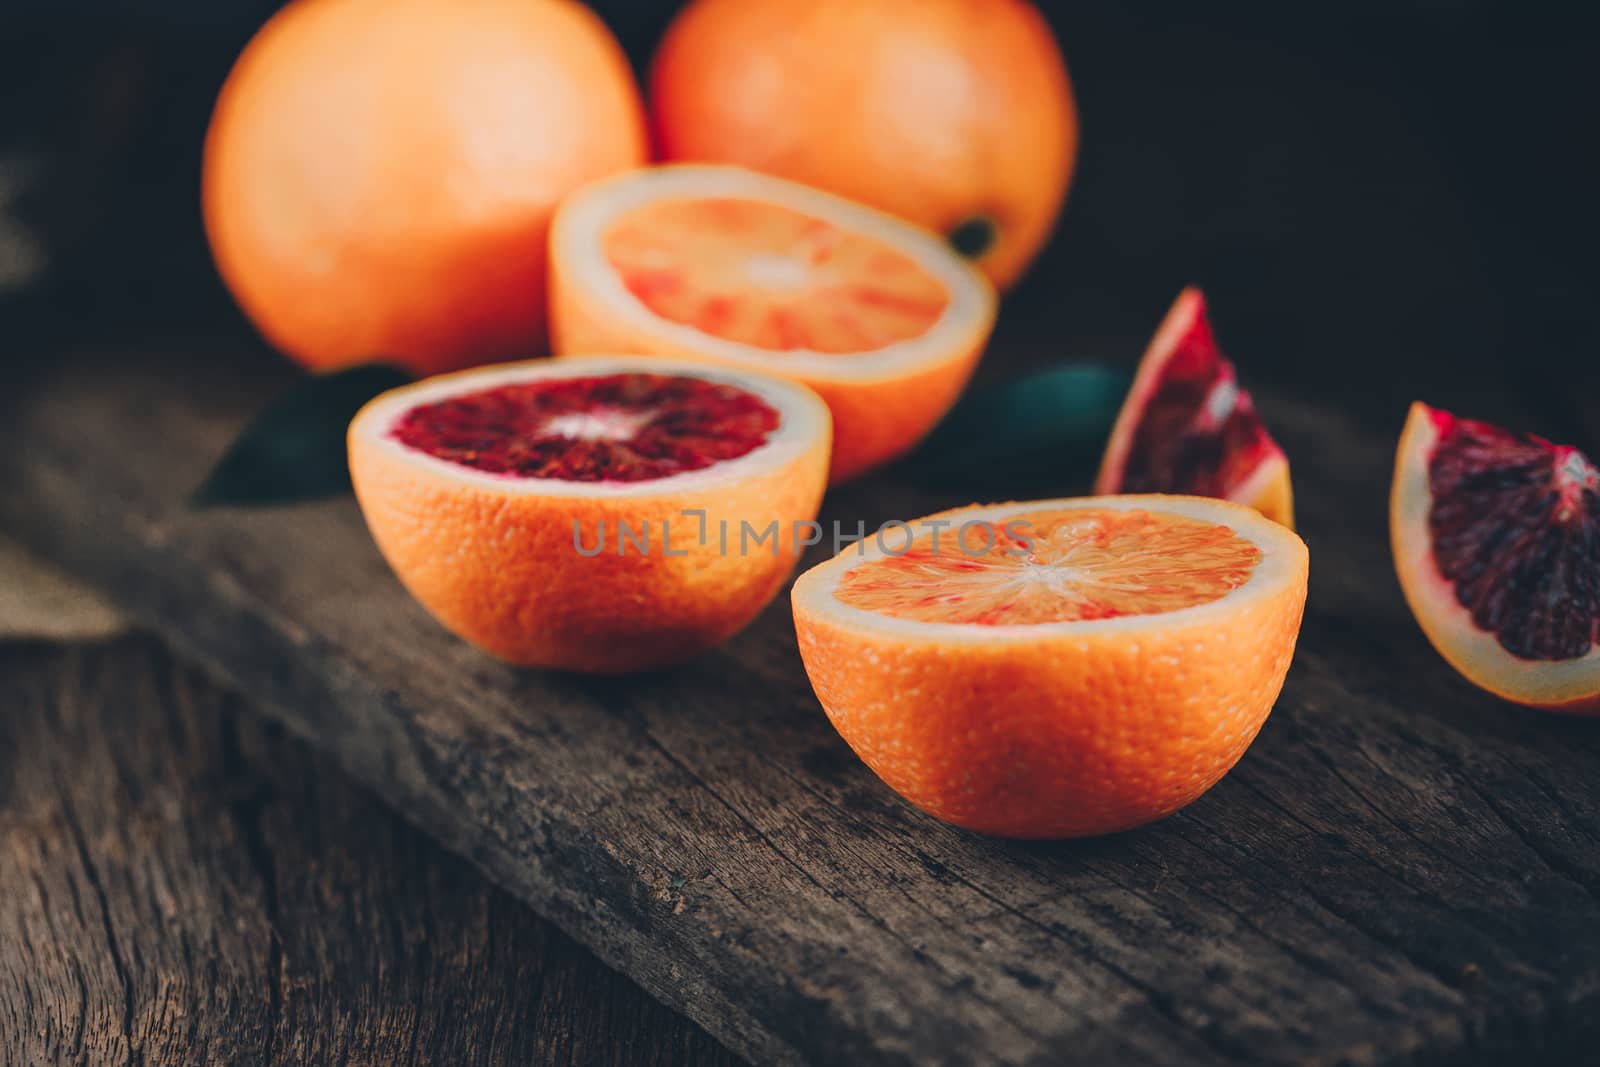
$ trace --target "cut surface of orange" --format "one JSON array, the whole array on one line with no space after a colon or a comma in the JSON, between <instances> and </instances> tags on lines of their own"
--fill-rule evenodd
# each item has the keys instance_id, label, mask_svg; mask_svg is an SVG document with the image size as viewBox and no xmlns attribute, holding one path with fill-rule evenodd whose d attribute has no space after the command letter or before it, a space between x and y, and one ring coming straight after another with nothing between
<instances>
[{"instance_id":1,"label":"cut surface of orange","mask_svg":"<svg viewBox=\"0 0 1600 1067\"><path fill-rule=\"evenodd\" d=\"M775 352L861 353L914 338L928 331L950 305L944 286L912 258L866 236L781 205L741 198L659 200L625 213L602 236L605 258L634 296L659 317L738 343Z\"/></svg>"},{"instance_id":2,"label":"cut surface of orange","mask_svg":"<svg viewBox=\"0 0 1600 1067\"><path fill-rule=\"evenodd\" d=\"M833 412L835 429L833 477L848 478L913 448L953 404L977 363L994 322L995 296L990 283L933 235L861 205L793 183L732 167L676 166L640 170L581 189L559 209L552 233L552 344L558 355L603 351L667 355L774 373L803 382L823 396Z\"/></svg>"},{"instance_id":3,"label":"cut surface of orange","mask_svg":"<svg viewBox=\"0 0 1600 1067\"><path fill-rule=\"evenodd\" d=\"M1247 581L1262 556L1259 549L1221 524L1173 515L1083 507L1029 512L1013 520L1009 534L981 526L970 529L964 546L951 536L926 535L913 541L905 552L868 562L843 574L836 595L842 603L893 617L935 622L1017 625L1115 618L1176 610L1213 601Z\"/></svg>"},{"instance_id":4,"label":"cut surface of orange","mask_svg":"<svg viewBox=\"0 0 1600 1067\"><path fill-rule=\"evenodd\" d=\"M708 649L743 627L777 595L805 544L793 530L815 518L826 482L831 421L823 401L801 386L769 376L667 360L633 357L534 361L445 375L386 393L357 413L348 435L351 474L358 501L379 548L407 589L449 630L512 664L613 673L664 666ZM767 539L750 548L746 527Z\"/></svg>"},{"instance_id":5,"label":"cut surface of orange","mask_svg":"<svg viewBox=\"0 0 1600 1067\"><path fill-rule=\"evenodd\" d=\"M1285 680L1304 608L1309 554L1297 535L1248 507L1206 498L1151 495L1070 499L959 509L888 529L801 575L791 595L801 654L819 700L846 742L894 790L935 816L980 832L1035 838L1087 836L1132 828L1175 811L1204 793L1234 765L1260 729Z\"/></svg>"},{"instance_id":6,"label":"cut surface of orange","mask_svg":"<svg viewBox=\"0 0 1600 1067\"><path fill-rule=\"evenodd\" d=\"M1406 601L1431 644L1469 682L1508 701L1567 714L1600 715L1600 469L1577 449L1420 404L1413 404L1399 443L1391 491L1390 526L1394 562Z\"/></svg>"}]
</instances>

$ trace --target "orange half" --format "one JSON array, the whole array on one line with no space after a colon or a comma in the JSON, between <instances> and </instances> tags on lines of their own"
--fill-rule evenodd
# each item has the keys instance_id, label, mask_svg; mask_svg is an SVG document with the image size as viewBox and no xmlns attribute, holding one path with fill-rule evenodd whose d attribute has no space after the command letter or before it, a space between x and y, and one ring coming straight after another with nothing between
<instances>
[{"instance_id":1,"label":"orange half","mask_svg":"<svg viewBox=\"0 0 1600 1067\"><path fill-rule=\"evenodd\" d=\"M1135 827L1180 809L1214 785L1248 748L1281 689L1298 635L1306 591L1308 553L1298 535L1247 507L1215 499L1155 495L1070 499L958 509L890 528L803 574L791 594L801 654L816 694L841 736L888 785L930 814L973 830L1029 838L1081 837Z\"/></svg>"},{"instance_id":2,"label":"orange half","mask_svg":"<svg viewBox=\"0 0 1600 1067\"><path fill-rule=\"evenodd\" d=\"M557 214L552 233L552 346L558 355L617 352L675 356L784 376L812 387L828 402L835 422L832 480L847 478L906 453L940 420L964 388L987 341L995 317L995 295L987 280L934 235L859 204L803 186L733 167L677 166L641 170L593 184L568 199Z\"/></svg>"},{"instance_id":3,"label":"orange half","mask_svg":"<svg viewBox=\"0 0 1600 1067\"><path fill-rule=\"evenodd\" d=\"M798 530L814 519L824 491L830 438L829 412L817 396L787 380L694 364L630 356L503 364L430 378L380 395L357 413L347 433L350 471L357 501L381 552L407 589L447 630L512 664L612 674L662 667L703 652L741 629L780 592L804 548ZM767 537L751 546L746 529ZM712 417L714 403L732 413Z\"/></svg>"}]
</instances>

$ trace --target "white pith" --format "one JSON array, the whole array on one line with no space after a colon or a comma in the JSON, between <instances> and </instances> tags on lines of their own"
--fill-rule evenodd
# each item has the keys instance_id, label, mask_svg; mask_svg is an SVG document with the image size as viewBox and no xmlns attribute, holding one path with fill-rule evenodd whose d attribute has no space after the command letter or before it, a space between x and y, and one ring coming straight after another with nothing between
<instances>
[{"instance_id":1,"label":"white pith","mask_svg":"<svg viewBox=\"0 0 1600 1067\"><path fill-rule=\"evenodd\" d=\"M1428 466L1438 440L1438 430L1426 405L1414 404L1401 440L1391 501L1392 542L1403 590L1421 627L1449 662L1467 678L1484 687L1513 687L1519 697L1533 702L1562 703L1600 687L1600 644L1584 656L1569 660L1524 660L1507 651L1493 634L1477 628L1470 611L1457 600L1453 584L1439 571L1433 555L1429 517L1433 501ZM1492 676L1480 669L1480 664L1498 664Z\"/></svg>"},{"instance_id":2,"label":"white pith","mask_svg":"<svg viewBox=\"0 0 1600 1067\"><path fill-rule=\"evenodd\" d=\"M1223 376L1211 387L1195 418L1207 420L1204 424L1208 426L1220 426L1233 414L1238 405L1240 391L1236 381L1230 376Z\"/></svg>"},{"instance_id":3,"label":"white pith","mask_svg":"<svg viewBox=\"0 0 1600 1067\"><path fill-rule=\"evenodd\" d=\"M634 411L607 410L568 414L552 418L542 426L544 433L551 436L561 436L584 441L627 441L635 437L656 415L656 410Z\"/></svg>"},{"instance_id":4,"label":"white pith","mask_svg":"<svg viewBox=\"0 0 1600 1067\"><path fill-rule=\"evenodd\" d=\"M1169 612L1104 619L1009 625L933 622L894 617L840 602L835 595L840 579L854 567L889 554L883 548L898 549L905 539L898 529L883 547L871 536L844 549L840 554L806 572L796 582L793 593L794 606L852 630L869 630L920 640L999 642L1036 639L1042 636L1120 632L1185 625L1228 615L1240 602L1280 590L1294 579L1306 550L1298 535L1242 505L1208 498L1154 494L1059 499L972 506L928 517L951 521L953 530L965 522L979 520L1001 526L1017 516L1036 512L1078 509L1137 510L1172 514L1226 526L1261 550L1262 558L1246 582L1215 600ZM922 520L911 521L914 531Z\"/></svg>"},{"instance_id":5,"label":"white pith","mask_svg":"<svg viewBox=\"0 0 1600 1067\"><path fill-rule=\"evenodd\" d=\"M1569 480L1577 486L1593 490L1600 487L1600 471L1580 453L1574 450L1568 453L1559 471L1560 476Z\"/></svg>"},{"instance_id":6,"label":"white pith","mask_svg":"<svg viewBox=\"0 0 1600 1067\"><path fill-rule=\"evenodd\" d=\"M1557 516L1558 521L1568 522L1577 517L1584 491L1600 491L1600 473L1577 449L1568 449L1556 469L1556 484L1561 496Z\"/></svg>"},{"instance_id":7,"label":"white pith","mask_svg":"<svg viewBox=\"0 0 1600 1067\"><path fill-rule=\"evenodd\" d=\"M552 256L582 278L607 315L626 323L636 335L653 336L674 347L698 352L722 362L777 373L840 381L871 380L950 358L952 335L986 336L995 314L996 298L990 283L935 235L873 209L806 186L735 167L678 165L636 171L585 187L567 199L554 220L551 237ZM775 204L877 239L911 258L945 287L950 302L940 317L922 334L867 353L827 354L799 348L780 352L730 341L660 317L632 294L604 255L602 237L611 223L622 213L656 200L676 198L734 197ZM784 257L755 255L746 266L756 285L783 287L801 283L792 270L773 261Z\"/></svg>"},{"instance_id":8,"label":"white pith","mask_svg":"<svg viewBox=\"0 0 1600 1067\"><path fill-rule=\"evenodd\" d=\"M1283 477L1288 465L1287 460L1281 452L1276 451L1267 455L1257 466L1248 477L1234 486L1230 493L1230 499L1240 502L1257 501L1275 481Z\"/></svg>"},{"instance_id":9,"label":"white pith","mask_svg":"<svg viewBox=\"0 0 1600 1067\"><path fill-rule=\"evenodd\" d=\"M767 253L757 253L747 257L743 264L746 280L756 287L779 291L803 290L811 281L812 271L808 264L794 257Z\"/></svg>"},{"instance_id":10,"label":"white pith","mask_svg":"<svg viewBox=\"0 0 1600 1067\"><path fill-rule=\"evenodd\" d=\"M451 479L501 493L554 496L634 498L668 494L676 496L695 489L738 481L760 471L785 464L814 447L818 437L829 433L830 417L825 404L807 388L771 376L679 360L635 356L621 357L585 356L559 360L545 359L487 367L439 376L385 393L363 408L352 423L351 432L414 464ZM414 408L460 395L522 382L568 379L626 373L681 376L736 386L758 396L779 412L779 425L766 441L745 455L697 470L639 482L586 482L486 473L409 447L391 436L397 421Z\"/></svg>"}]
</instances>

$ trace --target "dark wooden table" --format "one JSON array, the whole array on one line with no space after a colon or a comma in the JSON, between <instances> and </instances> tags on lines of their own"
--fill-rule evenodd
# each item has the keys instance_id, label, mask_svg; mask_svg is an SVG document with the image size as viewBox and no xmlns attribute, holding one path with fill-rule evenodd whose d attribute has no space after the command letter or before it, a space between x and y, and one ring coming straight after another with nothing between
<instances>
[{"instance_id":1,"label":"dark wooden table","mask_svg":"<svg viewBox=\"0 0 1600 1067\"><path fill-rule=\"evenodd\" d=\"M348 499L274 509L191 512L183 500L253 408L290 378L283 365L233 350L167 347L71 351L0 389L0 521L31 546L91 581L322 750L413 822L738 1051L758 1060L824 1063L1476 1064L1584 1062L1600 1040L1600 739L1591 724L1515 710L1465 684L1431 652L1398 596L1384 533L1392 436L1335 407L1267 393L1261 405L1295 462L1300 523L1313 551L1311 593L1297 657L1274 715L1238 769L1191 808L1145 830L1097 841L1026 845L983 838L937 823L890 795L830 730L802 674L783 602L725 647L670 673L589 680L506 668L443 633L393 581ZM156 862L172 841L150 824L151 854L135 849L137 795L159 796L192 760L326 793L304 748L258 746L240 723L222 729L221 756L186 756L204 727L173 726L174 750L115 744L120 722L18 766L18 782L43 779L66 827L63 866L25 882L20 915L57 907L105 937L95 982L69 962L47 1004L111 995L116 1034L180 1001L174 985L222 991L266 958L266 1006L172 1009L188 1021L220 1015L230 1027L277 1019L280 1045L344 1041L350 1012L465 1044L509 1024L465 990L509 990L524 973L516 937L540 944L537 926L471 931L511 908L395 826L360 843L378 856L342 893L319 873L335 854L327 836L377 809L361 800L301 807L256 784L218 804L156 806L181 828L192 818L232 836L222 897L243 902L242 923L166 943L151 932L200 908L175 887L215 876ZM960 502L892 471L828 495L823 518L875 523ZM437 911L445 884L467 884L485 901L465 917ZM52 1015L32 986L0 1002L17 1019ZM993 354L1000 369L1035 359L1024 339L1006 338ZM288 1015L295 998L314 986L327 1014ZM648 1047L680 1050L683 1031L660 1025ZM78 780L68 765L102 758L107 770ZM359 994L344 984L372 960ZM90 810L120 822L90 830ZM548 1040L526 1023L514 1041ZM389 1007L389 982L412 991ZM123 862L96 859L102 840ZM419 854L445 873L419 873Z\"/></svg>"},{"instance_id":2,"label":"dark wooden table","mask_svg":"<svg viewBox=\"0 0 1600 1067\"><path fill-rule=\"evenodd\" d=\"M0 1064L274 1064L730 1064L739 1062L698 1027L669 1011L350 782L329 761L254 712L146 636L88 645L0 644L0 1059Z\"/></svg>"}]
</instances>

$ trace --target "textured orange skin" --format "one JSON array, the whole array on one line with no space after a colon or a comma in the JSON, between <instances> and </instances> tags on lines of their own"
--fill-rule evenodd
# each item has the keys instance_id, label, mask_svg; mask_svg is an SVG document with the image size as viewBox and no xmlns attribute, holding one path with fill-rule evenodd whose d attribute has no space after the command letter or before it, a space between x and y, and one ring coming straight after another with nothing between
<instances>
[{"instance_id":1,"label":"textured orange skin","mask_svg":"<svg viewBox=\"0 0 1600 1067\"><path fill-rule=\"evenodd\" d=\"M982 355L990 323L986 321L951 349L946 359L899 376L874 379L830 380L804 374L784 374L821 395L832 413L834 440L830 481L835 485L909 452L949 410L964 389ZM628 324L609 314L569 268L557 260L551 267L551 342L556 355L611 353L657 355L714 363L716 359L694 348L633 332ZM782 374L781 356L774 356L770 372Z\"/></svg>"},{"instance_id":2,"label":"textured orange skin","mask_svg":"<svg viewBox=\"0 0 1600 1067\"><path fill-rule=\"evenodd\" d=\"M1570 699L1551 701L1532 699L1518 688L1505 668L1517 662L1507 651L1502 659L1477 657L1453 640L1449 627L1444 624L1443 613L1455 609L1453 593L1434 567L1426 575L1407 563L1412 557L1404 543L1406 535L1400 517L1408 507L1403 470L1408 457L1419 454L1426 447L1424 439L1430 408L1418 401L1413 405L1398 447L1390 498L1390 528L1392 556L1407 605L1432 646L1461 676L1474 685L1506 701L1559 714L1578 716L1600 716L1600 691L1575 695Z\"/></svg>"},{"instance_id":3,"label":"textured orange skin","mask_svg":"<svg viewBox=\"0 0 1600 1067\"><path fill-rule=\"evenodd\" d=\"M1293 494L1289 468L1286 459L1273 464L1272 474L1258 492L1239 502L1253 508L1265 516L1290 529L1295 529L1293 505Z\"/></svg>"},{"instance_id":4,"label":"textured orange skin","mask_svg":"<svg viewBox=\"0 0 1600 1067\"><path fill-rule=\"evenodd\" d=\"M973 217L987 217L997 226L997 241L978 263L1001 288L1015 282L1050 234L1069 184L1077 151L1078 123L1070 82L1053 34L1035 8L1020 0L696 0L674 22L654 59L650 80L652 116L660 150L666 160L736 163L839 193L944 233Z\"/></svg>"},{"instance_id":5,"label":"textured orange skin","mask_svg":"<svg viewBox=\"0 0 1600 1067\"><path fill-rule=\"evenodd\" d=\"M205 143L203 213L216 265L242 308L269 341L307 367L325 369L383 356L423 374L545 352L545 235L556 203L578 184L641 164L648 155L643 105L621 49L592 11L571 0L295 0L267 23L242 53L219 96Z\"/></svg>"},{"instance_id":6,"label":"textured orange skin","mask_svg":"<svg viewBox=\"0 0 1600 1067\"><path fill-rule=\"evenodd\" d=\"M626 672L670 665L716 646L749 623L775 596L794 568L792 522L814 519L827 481L828 437L824 432L816 446L790 461L735 483L689 494L620 500L509 494L469 485L422 468L354 433L349 440L351 476L362 511L380 550L407 589L450 631L511 664L598 673ZM776 556L767 543L744 554L734 549L741 519L759 531L776 518L783 538ZM652 536L649 555L641 557L629 543L626 557L616 553L619 518L637 532L648 521ZM584 549L593 549L600 521L605 521L607 550L593 557L581 556L574 547L574 522L579 522ZM709 532L706 546L698 544L699 519L682 516L682 509L705 509ZM716 525L723 516L730 522L730 551L720 552ZM659 537L663 522L671 522L671 557L664 555Z\"/></svg>"},{"instance_id":7,"label":"textured orange skin","mask_svg":"<svg viewBox=\"0 0 1600 1067\"><path fill-rule=\"evenodd\" d=\"M1200 797L1236 763L1259 731L1281 690L1298 636L1306 596L1307 557L1301 544L1297 578L1275 595L1244 604L1230 618L1176 626L1153 625L1138 632L1039 637L1000 644L919 641L850 629L796 607L795 622L801 655L819 700L846 743L896 792L932 815L971 830L1012 837L1046 839L1091 836L1129 829L1168 815Z\"/></svg>"}]
</instances>

